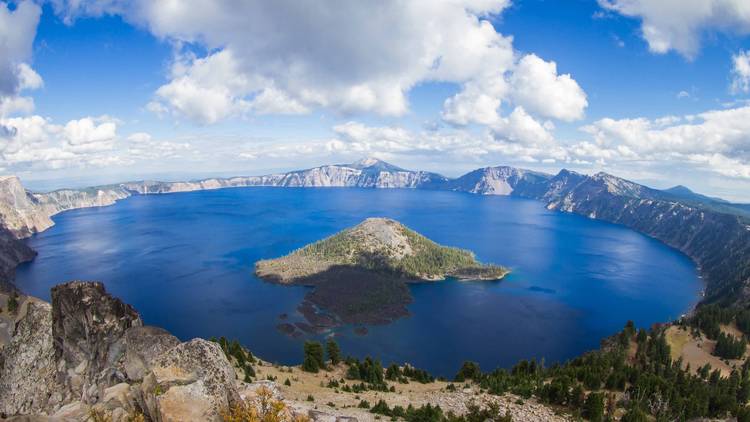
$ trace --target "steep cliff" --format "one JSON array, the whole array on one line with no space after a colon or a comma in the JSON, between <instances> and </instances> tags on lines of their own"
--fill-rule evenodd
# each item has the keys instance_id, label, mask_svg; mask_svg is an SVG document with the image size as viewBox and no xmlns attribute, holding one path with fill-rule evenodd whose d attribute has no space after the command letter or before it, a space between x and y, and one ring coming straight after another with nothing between
<instances>
[{"instance_id":1,"label":"steep cliff","mask_svg":"<svg viewBox=\"0 0 750 422\"><path fill-rule=\"evenodd\" d=\"M49 214L43 209L38 200L34 195L24 189L19 179L15 176L4 176L0 178L0 221L3 227L18 238L22 238L27 237L34 233L42 231L48 228L53 224Z\"/></svg>"},{"instance_id":2,"label":"steep cliff","mask_svg":"<svg viewBox=\"0 0 750 422\"><path fill-rule=\"evenodd\" d=\"M728 304L735 303L746 304L750 299L750 222L741 216L719 212L703 207L687 205L659 191L604 173L599 173L593 176L585 176L564 170L550 181L550 189L540 198L547 201L547 208L580 214L589 217L623 225L653 237L681 251L690 257L698 264L706 282L706 302L720 301Z\"/></svg>"},{"instance_id":3,"label":"steep cliff","mask_svg":"<svg viewBox=\"0 0 750 422\"><path fill-rule=\"evenodd\" d=\"M16 267L21 263L32 260L36 256L36 252L34 251L22 241L17 239L11 232L4 228L0 227L0 292L8 292L15 289L13 283Z\"/></svg>"},{"instance_id":4,"label":"steep cliff","mask_svg":"<svg viewBox=\"0 0 750 422\"><path fill-rule=\"evenodd\" d=\"M368 158L349 164L326 165L309 169L269 175L226 178L214 178L196 181L176 182L143 181L126 183L121 186L128 191L143 194L167 193L235 187L262 186L273 187L349 187L372 188L418 188L440 186L449 179L437 174L420 171L406 170L373 158Z\"/></svg>"},{"instance_id":5,"label":"steep cliff","mask_svg":"<svg viewBox=\"0 0 750 422\"><path fill-rule=\"evenodd\" d=\"M68 210L80 208L96 207L113 205L117 201L128 197L132 194L122 187L113 185L107 186L94 187L83 189L66 189L58 190L46 193L36 193L32 194L36 200L42 212L50 216Z\"/></svg>"},{"instance_id":6,"label":"steep cliff","mask_svg":"<svg viewBox=\"0 0 750 422\"><path fill-rule=\"evenodd\" d=\"M488 167L472 171L458 178L446 182L443 188L451 190L487 195L509 195L531 197L535 197L546 191L548 180L552 177L546 174L527 170L504 166Z\"/></svg>"}]
</instances>

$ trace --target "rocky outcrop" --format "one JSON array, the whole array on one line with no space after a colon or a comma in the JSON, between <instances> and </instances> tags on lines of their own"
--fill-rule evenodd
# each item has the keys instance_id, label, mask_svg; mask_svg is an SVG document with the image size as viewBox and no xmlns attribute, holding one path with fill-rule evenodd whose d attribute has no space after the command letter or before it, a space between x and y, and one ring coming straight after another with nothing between
<instances>
[{"instance_id":1,"label":"rocky outcrop","mask_svg":"<svg viewBox=\"0 0 750 422\"><path fill-rule=\"evenodd\" d=\"M125 334L125 354L124 369L128 379L135 381L140 381L147 374L156 358L181 343L178 339L167 331L159 327L145 326L136 326L127 330Z\"/></svg>"},{"instance_id":2,"label":"rocky outcrop","mask_svg":"<svg viewBox=\"0 0 750 422\"><path fill-rule=\"evenodd\" d=\"M163 329L143 326L139 315L132 307L109 295L101 283L71 282L53 287L51 305L34 299L25 300L19 313L10 343L0 349L0 415L50 415L56 420L70 418L77 420L85 419L91 411L103 412L116 420L125 420L128 415L141 413L152 421L219 420L220 413L239 400L238 388L235 371L218 344L199 339L183 343Z\"/></svg>"},{"instance_id":3,"label":"rocky outcrop","mask_svg":"<svg viewBox=\"0 0 750 422\"><path fill-rule=\"evenodd\" d=\"M125 334L128 329L141 326L142 322L137 312L129 305L107 294L102 284L75 281L53 287L51 292L52 306L52 329L55 357L62 364L58 368L72 394L87 403L97 402L102 396L104 388L125 381L127 377L123 370L126 343Z\"/></svg>"},{"instance_id":4,"label":"rocky outcrop","mask_svg":"<svg viewBox=\"0 0 750 422\"><path fill-rule=\"evenodd\" d=\"M43 413L62 405L66 395L64 387L58 382L57 371L57 362L53 347L51 306L47 303L31 302L22 307L10 344L0 349L0 415L9 415Z\"/></svg>"},{"instance_id":5,"label":"rocky outcrop","mask_svg":"<svg viewBox=\"0 0 750 422\"><path fill-rule=\"evenodd\" d=\"M146 377L141 388L144 408L154 421L211 421L220 420L220 413L239 402L240 397L237 391L235 371L218 344L199 339L195 339L176 346L163 353L153 362L150 373Z\"/></svg>"}]
</instances>

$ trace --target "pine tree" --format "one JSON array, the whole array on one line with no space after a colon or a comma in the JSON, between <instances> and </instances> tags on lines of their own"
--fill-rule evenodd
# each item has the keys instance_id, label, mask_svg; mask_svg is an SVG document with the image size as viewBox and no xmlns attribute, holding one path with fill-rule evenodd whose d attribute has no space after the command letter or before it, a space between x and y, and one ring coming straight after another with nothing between
<instances>
[{"instance_id":1,"label":"pine tree","mask_svg":"<svg viewBox=\"0 0 750 422\"><path fill-rule=\"evenodd\" d=\"M302 368L304 371L316 373L321 369L325 367L323 357L323 346L318 342L307 341L304 345L304 356Z\"/></svg>"},{"instance_id":2,"label":"pine tree","mask_svg":"<svg viewBox=\"0 0 750 422\"><path fill-rule=\"evenodd\" d=\"M336 365L341 362L341 352L339 347L337 343L332 339L328 339L326 346L326 351L328 359L330 360L332 365Z\"/></svg>"},{"instance_id":3,"label":"pine tree","mask_svg":"<svg viewBox=\"0 0 750 422\"><path fill-rule=\"evenodd\" d=\"M603 420L604 412L604 397L602 393L590 393L586 399L584 406L584 416L592 422L600 422Z\"/></svg>"}]
</instances>

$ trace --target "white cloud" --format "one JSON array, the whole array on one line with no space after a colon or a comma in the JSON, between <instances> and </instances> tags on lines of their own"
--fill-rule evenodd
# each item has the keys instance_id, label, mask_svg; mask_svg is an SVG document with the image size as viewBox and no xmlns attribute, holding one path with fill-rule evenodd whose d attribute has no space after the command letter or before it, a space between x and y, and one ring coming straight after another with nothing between
<instances>
[{"instance_id":1,"label":"white cloud","mask_svg":"<svg viewBox=\"0 0 750 422\"><path fill-rule=\"evenodd\" d=\"M57 0L55 9L70 23L78 16L115 13L173 43L177 51L168 83L159 88L147 108L162 116L169 113L203 124L211 124L230 117L252 113L299 114L323 107L341 113L373 112L378 114L400 116L409 111L408 92L419 83L445 82L459 84L462 92L445 102L444 119L457 124L494 124L499 122L498 108L511 97L506 81L515 64L512 38L498 33L486 18L501 12L510 4L509 0L398 1L392 0L371 3L329 2L310 4L293 0L236 2L230 0L169 2L101 0ZM578 119L586 105L585 96L569 75L556 75L556 64L538 59L534 69L522 62L521 71L539 70L518 81L526 84L518 91L517 102L529 112L566 120ZM539 89L552 89L564 103L556 106L531 97L539 94ZM198 57L192 54L196 45L209 52Z\"/></svg>"},{"instance_id":2,"label":"white cloud","mask_svg":"<svg viewBox=\"0 0 750 422\"><path fill-rule=\"evenodd\" d=\"M13 96L1 97L0 95L0 117L7 116L17 113L27 114L33 112L35 106L33 98L24 96Z\"/></svg>"},{"instance_id":3,"label":"white cloud","mask_svg":"<svg viewBox=\"0 0 750 422\"><path fill-rule=\"evenodd\" d=\"M515 103L524 107L528 110L541 116L567 121L573 121L583 118L585 108L588 106L586 95L577 83L569 74L558 75L556 62L546 62L535 55L531 54L522 58L510 79L513 90L512 95Z\"/></svg>"},{"instance_id":4,"label":"white cloud","mask_svg":"<svg viewBox=\"0 0 750 422\"><path fill-rule=\"evenodd\" d=\"M733 68L732 69L732 78L731 91L735 94L744 93L746 94L750 92L750 51L742 51L742 50L732 57Z\"/></svg>"},{"instance_id":5,"label":"white cloud","mask_svg":"<svg viewBox=\"0 0 750 422\"><path fill-rule=\"evenodd\" d=\"M26 169L54 169L78 166L89 166L117 162L121 164L125 161L114 153L117 124L112 119L88 117L70 121L64 125L58 125L38 115L0 119L0 127L5 127L4 136L0 136L0 166L11 171Z\"/></svg>"},{"instance_id":6,"label":"white cloud","mask_svg":"<svg viewBox=\"0 0 750 422\"><path fill-rule=\"evenodd\" d=\"M479 17L500 11L508 4L506 0L475 2L411 2L406 5L393 1L368 5L349 3L308 5L297 2L244 2L239 5L235 2L214 2L212 8L196 7L189 2L168 6L157 2L142 3L133 19L144 23L157 35L182 42L200 42L214 51L207 56L179 64L171 82L158 90L157 96L162 103L178 113L203 123L209 123L251 110L257 113L303 113L317 107L326 107L342 112L374 112L385 115L403 115L408 109L407 92L418 83L426 81L468 82L487 72L502 73L512 61L512 47L509 40L496 33L491 24Z\"/></svg>"},{"instance_id":7,"label":"white cloud","mask_svg":"<svg viewBox=\"0 0 750 422\"><path fill-rule=\"evenodd\" d=\"M515 108L513 112L499 124L494 129L497 136L508 141L531 146L536 145L552 145L555 141L553 136L549 131L554 128L550 123L544 124L540 123L527 113L522 106Z\"/></svg>"},{"instance_id":8,"label":"white cloud","mask_svg":"<svg viewBox=\"0 0 750 422\"><path fill-rule=\"evenodd\" d=\"M223 50L203 58L197 58L190 56L180 58L172 67L172 81L160 87L156 92L159 102L154 102L149 105L154 111L161 112L171 110L175 113L204 124L210 124L247 109L248 105L242 98L252 90L250 82L238 71L236 62L230 50Z\"/></svg>"},{"instance_id":9,"label":"white cloud","mask_svg":"<svg viewBox=\"0 0 750 422\"><path fill-rule=\"evenodd\" d=\"M116 136L116 124L111 121L105 121L99 124L93 119L88 117L77 120L73 120L67 123L63 130L63 136L71 146L79 146L95 144L105 144L113 141Z\"/></svg>"},{"instance_id":10,"label":"white cloud","mask_svg":"<svg viewBox=\"0 0 750 422\"><path fill-rule=\"evenodd\" d=\"M24 90L42 87L42 79L27 63L31 57L32 45L42 9L32 1L22 1L11 11L6 2L0 2L0 118L18 112L26 113L33 110L33 99L18 95Z\"/></svg>"},{"instance_id":11,"label":"white cloud","mask_svg":"<svg viewBox=\"0 0 750 422\"><path fill-rule=\"evenodd\" d=\"M442 116L445 121L458 125L466 125L470 123L477 123L487 125L496 125L500 120L499 109L503 100L507 95L508 90L507 83L503 77L497 77L489 80L475 81L465 84L462 90L454 96L447 99L444 104Z\"/></svg>"},{"instance_id":12,"label":"white cloud","mask_svg":"<svg viewBox=\"0 0 750 422\"><path fill-rule=\"evenodd\" d=\"M558 75L556 62L546 62L532 53L523 57L516 64L507 64L502 72L484 75L465 84L460 92L445 101L442 116L447 122L458 125L466 125L470 123L477 123L490 126L504 124L504 119L500 114L500 108L503 102L522 107L523 113L530 112L538 116L566 121L572 121L582 119L588 103L585 93L569 74Z\"/></svg>"},{"instance_id":13,"label":"white cloud","mask_svg":"<svg viewBox=\"0 0 750 422\"><path fill-rule=\"evenodd\" d=\"M691 59L698 53L704 33L714 31L742 34L750 33L750 2L744 0L598 0L600 6L606 10L641 19L641 30L643 38L647 41L650 51L661 54L674 50Z\"/></svg>"},{"instance_id":14,"label":"white cloud","mask_svg":"<svg viewBox=\"0 0 750 422\"><path fill-rule=\"evenodd\" d=\"M692 116L676 117L672 116L654 120L642 118L617 120L608 118L602 119L581 128L591 136L592 142L582 142L574 146L574 155L580 157L590 157L612 163L621 162L681 163L701 166L705 170L731 177L750 177L750 107L746 106L732 109L710 111Z\"/></svg>"},{"instance_id":15,"label":"white cloud","mask_svg":"<svg viewBox=\"0 0 750 422\"><path fill-rule=\"evenodd\" d=\"M127 140L133 143L140 144L148 143L152 140L152 136L148 133L144 132L137 132L132 134L127 137Z\"/></svg>"},{"instance_id":16,"label":"white cloud","mask_svg":"<svg viewBox=\"0 0 750 422\"><path fill-rule=\"evenodd\" d=\"M555 163L564 166L622 168L634 173L658 166L669 172L690 168L726 177L750 179L750 106L724 110L715 110L688 116L668 116L656 119L637 118L631 119L602 119L580 128L589 138L570 142L555 140L550 122L541 123L518 106L507 118L501 118L491 131L480 134L462 129L414 132L398 127L372 127L352 122L334 127L335 138L325 144L328 150L336 153L355 155L373 154L381 156L423 156L446 163L469 161L507 163L520 162L544 164ZM267 146L264 152L249 150L244 152L260 156L271 151Z\"/></svg>"}]
</instances>

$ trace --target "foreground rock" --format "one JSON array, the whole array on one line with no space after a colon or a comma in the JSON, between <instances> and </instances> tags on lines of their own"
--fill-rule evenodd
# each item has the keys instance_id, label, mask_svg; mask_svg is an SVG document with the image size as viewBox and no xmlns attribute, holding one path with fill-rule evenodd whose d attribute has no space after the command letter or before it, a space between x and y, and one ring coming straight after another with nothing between
<instances>
[{"instance_id":1,"label":"foreground rock","mask_svg":"<svg viewBox=\"0 0 750 422\"><path fill-rule=\"evenodd\" d=\"M142 388L143 398L149 415L156 420L166 421L171 420L179 421L186 420L209 420L216 419L218 415L239 402L234 370L218 345L202 339L196 339L178 345L157 357L153 363L149 374L145 377Z\"/></svg>"},{"instance_id":2,"label":"foreground rock","mask_svg":"<svg viewBox=\"0 0 750 422\"><path fill-rule=\"evenodd\" d=\"M130 306L106 293L101 283L70 282L52 288L52 332L55 358L58 362L58 368L72 397L80 398L85 403L94 403L103 397L104 389L127 380L126 374L123 370L126 353L125 332L132 327L140 327L142 322L137 312Z\"/></svg>"},{"instance_id":3,"label":"foreground rock","mask_svg":"<svg viewBox=\"0 0 750 422\"><path fill-rule=\"evenodd\" d=\"M102 412L116 421L139 415L153 421L188 420L220 420L220 413L238 400L237 383L232 365L217 345L198 338L183 344L161 328L143 327L139 315L132 307L107 294L101 283L71 282L52 288L52 305L35 300L27 300L19 313L10 343L0 350L0 414L5 416L34 414L82 420L92 413Z\"/></svg>"}]
</instances>

